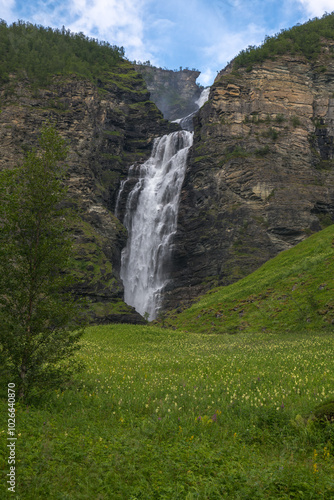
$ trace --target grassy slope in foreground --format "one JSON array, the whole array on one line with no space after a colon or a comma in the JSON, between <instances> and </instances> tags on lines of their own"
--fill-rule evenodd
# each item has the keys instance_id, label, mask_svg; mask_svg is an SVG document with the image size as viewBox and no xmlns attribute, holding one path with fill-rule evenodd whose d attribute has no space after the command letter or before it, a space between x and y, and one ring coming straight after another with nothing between
<instances>
[{"instance_id":1,"label":"grassy slope in foreground","mask_svg":"<svg viewBox=\"0 0 334 500\"><path fill-rule=\"evenodd\" d=\"M320 232L313 235L293 248L283 252L247 277L229 286L216 288L201 297L197 303L179 314L171 312L165 323L194 332L228 333L265 331L276 332L310 330L331 328L334 320L334 224Z\"/></svg>"},{"instance_id":2,"label":"grassy slope in foreground","mask_svg":"<svg viewBox=\"0 0 334 500\"><path fill-rule=\"evenodd\" d=\"M90 327L82 340L83 349L76 354L88 367L67 390L55 390L48 399L29 405L16 404L16 493L7 492L6 475L9 471L7 440L8 402L7 381L2 380L0 386L0 498L27 500L211 500L334 499L334 464L333 449L334 427L332 423L321 424L307 418L318 404L329 398L333 399L334 347L331 333L271 334L208 335L192 334L149 326L123 325Z\"/></svg>"}]
</instances>

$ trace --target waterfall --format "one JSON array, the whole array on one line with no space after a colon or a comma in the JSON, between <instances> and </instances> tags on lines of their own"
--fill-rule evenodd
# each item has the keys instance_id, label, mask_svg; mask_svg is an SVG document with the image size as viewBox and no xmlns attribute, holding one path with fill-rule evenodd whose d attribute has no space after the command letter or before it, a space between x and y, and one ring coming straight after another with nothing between
<instances>
[{"instance_id":1,"label":"waterfall","mask_svg":"<svg viewBox=\"0 0 334 500\"><path fill-rule=\"evenodd\" d=\"M197 114L198 110L199 109L203 106L208 99L209 99L210 87L207 87L202 91L200 96L199 99L195 101L195 103L198 107L199 108L195 111L186 116L179 119L174 120L173 123L179 123L183 130L193 131L194 130L193 125L193 117Z\"/></svg>"},{"instance_id":2,"label":"waterfall","mask_svg":"<svg viewBox=\"0 0 334 500\"><path fill-rule=\"evenodd\" d=\"M200 108L208 101L210 92L210 87L207 87L202 91L200 96L198 100L196 101L195 101L198 106L198 108Z\"/></svg>"},{"instance_id":3,"label":"waterfall","mask_svg":"<svg viewBox=\"0 0 334 500\"><path fill-rule=\"evenodd\" d=\"M122 181L116 203L116 215L119 216L119 206L127 184L131 182L134 184L127 197L125 215L123 222L128 231L128 238L126 247L122 251L120 275L124 285L124 299L126 303L133 306L143 316L147 313L150 320L156 319L161 304L162 292L168 281L171 255L171 245L173 237L176 231L179 200L186 167L187 155L193 141L193 133L185 130L181 130L155 139L151 156L144 164L131 166L127 180ZM197 105L205 103L201 101L201 96ZM209 97L207 91L205 101Z\"/></svg>"},{"instance_id":4,"label":"waterfall","mask_svg":"<svg viewBox=\"0 0 334 500\"><path fill-rule=\"evenodd\" d=\"M121 276L124 286L124 299L126 303L133 306L142 315L148 313L151 320L155 318L158 311L161 299L161 293L167 281L170 256L170 243L176 229L179 198L184 176L188 150L192 144L192 133L185 131L178 131L155 140L151 157L142 165L132 168L131 175L136 167L139 179L129 194L126 204L126 213L123 223L128 231L128 242L122 253L121 270Z\"/></svg>"}]
</instances>

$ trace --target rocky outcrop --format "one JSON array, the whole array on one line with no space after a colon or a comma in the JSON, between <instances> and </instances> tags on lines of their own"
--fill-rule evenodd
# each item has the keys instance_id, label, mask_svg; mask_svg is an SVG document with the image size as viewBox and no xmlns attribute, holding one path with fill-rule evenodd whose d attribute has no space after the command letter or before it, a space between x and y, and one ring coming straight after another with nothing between
<instances>
[{"instance_id":1,"label":"rocky outcrop","mask_svg":"<svg viewBox=\"0 0 334 500\"><path fill-rule=\"evenodd\" d=\"M166 119L171 120L175 120L191 114L199 108L194 102L199 98L202 87L196 84L196 80L200 74L200 71L185 69L178 71L168 70L148 65L142 65L138 64L134 67L144 78L150 93L150 98L157 106L161 111Z\"/></svg>"},{"instance_id":2,"label":"rocky outcrop","mask_svg":"<svg viewBox=\"0 0 334 500\"><path fill-rule=\"evenodd\" d=\"M334 46L328 43L316 63L311 63L301 56L283 56L246 69L234 71L232 65L220 73L211 89L209 100L195 118L194 144L188 158L188 165L182 191L169 288L165 294L165 309L183 307L212 287L231 283L250 273L267 260L334 221L334 61L332 57ZM1 148L0 168L10 168L22 159L26 150L37 144L38 131L45 120L53 123L69 145L69 201L81 216L72 228L76 250L75 271L79 281L73 293L88 297L90 318L95 322L127 321L136 322L144 320L123 301L123 286L119 276L121 251L127 239L126 230L114 213L120 182L127 177L130 164L145 161L150 155L154 138L178 129L178 125L167 122L153 102L143 79L126 60L101 77L97 85L77 77L56 77L48 88L36 88L28 81L18 81L13 77L1 90L0 136ZM186 103L199 97L200 89L196 84L197 72L159 70L162 75L153 77L162 82L165 74L170 74L170 81L166 80L167 93L174 88L173 78L181 80ZM181 108L176 106L168 117L178 118ZM119 214L124 213L124 206L119 206ZM183 114L193 111L184 108Z\"/></svg>"},{"instance_id":3,"label":"rocky outcrop","mask_svg":"<svg viewBox=\"0 0 334 500\"><path fill-rule=\"evenodd\" d=\"M165 308L173 308L188 304L200 294L217 285L227 285L250 273L279 252L296 244L311 234L334 222L334 75L333 44L327 43L316 63L310 63L302 56L283 56L274 60L268 60L260 65L236 71L230 66L219 74L211 89L209 101L204 105L195 119L195 136L182 191L177 234L175 239L173 265L173 279L165 298Z\"/></svg>"},{"instance_id":4,"label":"rocky outcrop","mask_svg":"<svg viewBox=\"0 0 334 500\"><path fill-rule=\"evenodd\" d=\"M10 168L23 158L25 151L36 144L39 131L43 123L50 121L67 141L69 146L67 162L69 166L69 201L81 216L73 228L76 251L75 269L79 281L73 293L84 296L90 301L89 310L91 320L95 322L125 321L130 322L141 322L142 318L130 307L123 302L123 286L119 276L121 251L126 241L126 230L113 214L120 180L127 177L128 168L133 162L143 161L149 157L154 138L175 129L177 125L170 125L151 101L144 80L126 60L106 74L102 75L97 85L75 77L55 77L52 84L46 89L34 88L28 80L19 82L13 79L1 89L0 137L1 149L0 168Z\"/></svg>"}]
</instances>

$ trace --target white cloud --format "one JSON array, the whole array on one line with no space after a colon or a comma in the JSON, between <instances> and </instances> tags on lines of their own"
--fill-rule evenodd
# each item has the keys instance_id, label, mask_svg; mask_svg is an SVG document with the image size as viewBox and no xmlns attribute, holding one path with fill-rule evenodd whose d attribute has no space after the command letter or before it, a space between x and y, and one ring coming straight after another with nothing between
<instances>
[{"instance_id":1,"label":"white cloud","mask_svg":"<svg viewBox=\"0 0 334 500\"><path fill-rule=\"evenodd\" d=\"M312 17L321 17L325 12L330 13L334 11L334 4L333 0L299 0L302 5L306 10L308 15Z\"/></svg>"},{"instance_id":2,"label":"white cloud","mask_svg":"<svg viewBox=\"0 0 334 500\"><path fill-rule=\"evenodd\" d=\"M35 23L56 27L61 27L62 25L74 32L82 32L87 36L97 38L101 41L106 40L113 44L125 47L126 55L129 59L138 59L145 60L150 59L151 53L150 49L146 46L144 38L144 29L143 14L144 6L147 0L73 0L67 3L61 1L59 5L51 0L50 2L41 1L34 11L33 18Z\"/></svg>"},{"instance_id":3,"label":"white cloud","mask_svg":"<svg viewBox=\"0 0 334 500\"><path fill-rule=\"evenodd\" d=\"M199 78L199 82L204 85L210 84L213 80L217 72L224 68L240 51L246 48L250 45L259 45L263 40L267 33L265 29L254 24L247 25L242 32L235 32L231 31L226 27L222 29L220 34L214 32L213 40L215 41L210 45L206 45L202 50L203 55L202 59L206 60L207 66Z\"/></svg>"},{"instance_id":4,"label":"white cloud","mask_svg":"<svg viewBox=\"0 0 334 500\"><path fill-rule=\"evenodd\" d=\"M197 81L199 84L204 86L205 87L211 85L216 75L215 71L210 68L207 68L202 71Z\"/></svg>"},{"instance_id":5,"label":"white cloud","mask_svg":"<svg viewBox=\"0 0 334 500\"><path fill-rule=\"evenodd\" d=\"M14 12L15 4L15 0L0 0L0 18L4 20L9 24L15 21L17 21L17 18Z\"/></svg>"},{"instance_id":6,"label":"white cloud","mask_svg":"<svg viewBox=\"0 0 334 500\"><path fill-rule=\"evenodd\" d=\"M171 29L174 27L176 23L168 19L157 19L157 20L151 23L151 27L157 30L161 30L163 31Z\"/></svg>"}]
</instances>

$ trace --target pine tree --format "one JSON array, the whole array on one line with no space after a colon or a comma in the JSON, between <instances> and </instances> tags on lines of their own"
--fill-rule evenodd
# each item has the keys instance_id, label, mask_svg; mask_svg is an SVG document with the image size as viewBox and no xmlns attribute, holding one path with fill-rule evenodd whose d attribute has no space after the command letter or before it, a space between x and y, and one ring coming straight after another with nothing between
<instances>
[{"instance_id":1,"label":"pine tree","mask_svg":"<svg viewBox=\"0 0 334 500\"><path fill-rule=\"evenodd\" d=\"M52 126L46 126L42 129L38 149L27 154L22 165L14 169L0 173L0 323L0 362L6 367L10 382L16 383L19 397L24 398L33 390L41 386L56 384L65 377L66 368L75 364L69 359L77 349L82 330L78 328L78 311L75 297L69 292L73 279L71 275L72 244L69 229L69 212L66 208L66 189L64 185L66 148L63 140Z\"/></svg>"}]
</instances>

